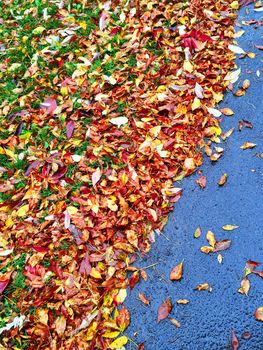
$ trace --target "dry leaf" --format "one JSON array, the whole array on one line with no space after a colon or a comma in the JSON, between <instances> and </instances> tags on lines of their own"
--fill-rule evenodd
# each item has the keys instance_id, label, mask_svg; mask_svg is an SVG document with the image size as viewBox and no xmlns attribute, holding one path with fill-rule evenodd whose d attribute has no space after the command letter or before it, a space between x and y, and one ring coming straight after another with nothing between
<instances>
[{"instance_id":1,"label":"dry leaf","mask_svg":"<svg viewBox=\"0 0 263 350\"><path fill-rule=\"evenodd\" d=\"M168 317L169 314L172 308L172 304L170 298L168 298L159 306L158 310L158 314L157 323L158 323L162 320Z\"/></svg>"},{"instance_id":2,"label":"dry leaf","mask_svg":"<svg viewBox=\"0 0 263 350\"><path fill-rule=\"evenodd\" d=\"M222 229L227 231L231 231L236 229L240 227L236 225L227 224L223 226L222 225Z\"/></svg>"},{"instance_id":3,"label":"dry leaf","mask_svg":"<svg viewBox=\"0 0 263 350\"><path fill-rule=\"evenodd\" d=\"M245 142L240 148L244 150L248 149L252 149L252 148L256 147L257 144L249 142Z\"/></svg>"},{"instance_id":4,"label":"dry leaf","mask_svg":"<svg viewBox=\"0 0 263 350\"><path fill-rule=\"evenodd\" d=\"M170 280L174 281L178 281L182 278L183 272L183 260L182 262L174 267L170 273Z\"/></svg>"}]
</instances>

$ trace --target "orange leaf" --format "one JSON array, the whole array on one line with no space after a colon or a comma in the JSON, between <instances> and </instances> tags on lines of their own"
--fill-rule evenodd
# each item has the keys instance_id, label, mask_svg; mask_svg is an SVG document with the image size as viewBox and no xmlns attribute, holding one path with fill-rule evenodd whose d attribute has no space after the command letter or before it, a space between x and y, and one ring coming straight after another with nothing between
<instances>
[{"instance_id":1,"label":"orange leaf","mask_svg":"<svg viewBox=\"0 0 263 350\"><path fill-rule=\"evenodd\" d=\"M170 280L174 280L178 281L182 278L183 270L183 260L182 262L174 267L170 273Z\"/></svg>"},{"instance_id":2,"label":"orange leaf","mask_svg":"<svg viewBox=\"0 0 263 350\"><path fill-rule=\"evenodd\" d=\"M150 304L150 300L146 297L144 293L140 292L139 294L139 298L145 305L149 305Z\"/></svg>"}]
</instances>

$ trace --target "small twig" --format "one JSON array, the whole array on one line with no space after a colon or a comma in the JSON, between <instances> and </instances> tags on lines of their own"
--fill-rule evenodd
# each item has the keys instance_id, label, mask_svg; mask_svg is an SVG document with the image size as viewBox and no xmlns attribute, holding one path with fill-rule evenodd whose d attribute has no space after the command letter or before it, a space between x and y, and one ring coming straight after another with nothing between
<instances>
[{"instance_id":1,"label":"small twig","mask_svg":"<svg viewBox=\"0 0 263 350\"><path fill-rule=\"evenodd\" d=\"M160 278L161 276L161 279L167 283L169 283L168 279L167 281L166 278L155 268L153 268L153 269Z\"/></svg>"},{"instance_id":2,"label":"small twig","mask_svg":"<svg viewBox=\"0 0 263 350\"><path fill-rule=\"evenodd\" d=\"M141 270L145 270L149 268L151 268L159 264L159 262L155 262L157 263L154 263L145 267L139 269Z\"/></svg>"},{"instance_id":3,"label":"small twig","mask_svg":"<svg viewBox=\"0 0 263 350\"><path fill-rule=\"evenodd\" d=\"M137 347L138 349L139 346L135 341L130 338L131 337L126 336L130 342L131 343Z\"/></svg>"}]
</instances>

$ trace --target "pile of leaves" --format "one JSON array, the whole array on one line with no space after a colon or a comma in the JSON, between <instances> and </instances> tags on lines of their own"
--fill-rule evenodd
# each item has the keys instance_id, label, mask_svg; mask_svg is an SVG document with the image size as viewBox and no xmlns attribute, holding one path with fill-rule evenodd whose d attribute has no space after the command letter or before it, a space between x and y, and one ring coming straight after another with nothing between
<instances>
[{"instance_id":1,"label":"pile of leaves","mask_svg":"<svg viewBox=\"0 0 263 350\"><path fill-rule=\"evenodd\" d=\"M32 1L4 0L2 4L0 23L0 174L1 178L0 231L0 318L1 345L6 349L118 349L125 345L129 339L122 334L130 321L128 309L118 307L126 298L128 285L132 289L143 272L131 265L136 259L136 254L145 254L167 221L167 216L183 192L174 183L193 173L202 162L202 148L213 162L221 156L221 149L212 145L221 142L220 115L215 105L223 98L223 91L237 79L238 71L231 72L234 67L234 53L228 48L234 37L233 23L236 17L237 2L229 0L158 1L114 0L106 2L90 1Z\"/></svg>"}]
</instances>

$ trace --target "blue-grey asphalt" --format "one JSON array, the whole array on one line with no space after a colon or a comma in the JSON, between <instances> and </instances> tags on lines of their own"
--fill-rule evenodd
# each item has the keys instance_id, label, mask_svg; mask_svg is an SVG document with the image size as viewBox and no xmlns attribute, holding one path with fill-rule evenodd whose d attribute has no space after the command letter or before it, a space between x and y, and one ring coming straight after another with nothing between
<instances>
[{"instance_id":1,"label":"blue-grey asphalt","mask_svg":"<svg viewBox=\"0 0 263 350\"><path fill-rule=\"evenodd\" d=\"M224 156L214 164L206 157L201 168L207 179L207 186L202 190L195 182L201 176L196 173L175 186L183 188L183 196L176 204L162 235L158 236L149 254L135 265L141 267L158 263L154 268L147 269L149 277L148 282L140 281L127 299L126 306L131 311L131 324L125 333L137 343L144 342L146 350L223 350L231 349L231 333L234 329L240 343L239 350L263 350L263 323L256 320L254 316L255 309L263 305L263 279L255 275L250 276L251 287L248 296L238 293L246 261L250 259L261 263L263 269L263 179L263 156L263 52L255 48L254 44L263 45L263 26L242 25L243 20L262 19L263 12L254 12L253 5L249 5L249 15L242 9L239 16L237 30L245 29L245 34L238 39L239 46L245 50L256 53L256 58L236 59L237 66L242 69L241 77L235 85L235 91L245 78L251 80L251 86L244 97L236 97L231 93L227 93L220 107L228 107L234 110L235 115L231 117L224 117L221 126L224 132L234 127L234 133L221 145L224 149ZM223 260L221 264L217 261L217 254L207 255L200 252L200 247L206 244L206 230L212 230L218 239L232 239L231 248L222 252ZM167 319L156 324L158 306L169 296L174 306L170 316L180 321L181 327L177 328ZM184 259L184 278L179 282L169 281L169 274L172 268ZM193 291L195 285L206 282L211 285L213 291ZM251 121L254 129L244 128L238 132L238 121L244 119ZM143 292L151 301L150 307L145 305L138 299L138 292ZM217 182L223 173L229 174L225 187L218 187ZM246 141L258 144L254 149L243 150L239 147ZM240 227L233 231L221 230L224 224L234 224ZM199 239L193 239L193 233L199 224L203 233ZM187 299L191 302L186 305L176 305L177 299ZM243 332L250 332L250 339L242 339ZM128 343L126 349L137 349L134 344Z\"/></svg>"}]
</instances>

